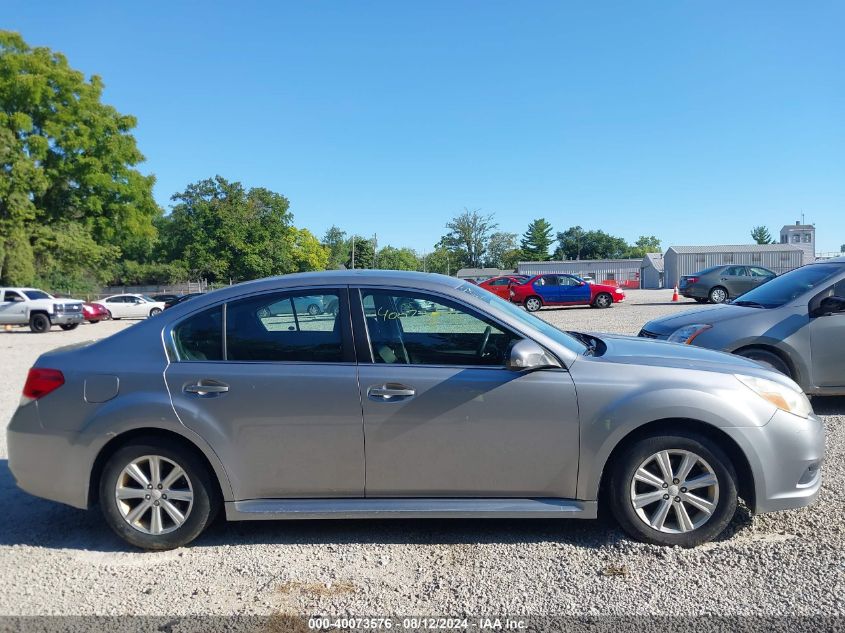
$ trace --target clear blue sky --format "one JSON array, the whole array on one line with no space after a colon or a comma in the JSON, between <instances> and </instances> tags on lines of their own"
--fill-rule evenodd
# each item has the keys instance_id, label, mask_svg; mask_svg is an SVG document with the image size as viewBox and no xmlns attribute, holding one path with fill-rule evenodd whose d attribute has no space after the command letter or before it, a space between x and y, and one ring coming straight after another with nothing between
<instances>
[{"instance_id":1,"label":"clear blue sky","mask_svg":"<svg viewBox=\"0 0 845 633\"><path fill-rule=\"evenodd\" d=\"M642 234L657 234L664 244L747 243L751 226L765 223L773 234L805 213L808 222L816 222L820 251L839 250L845 236L845 2L459 2L229 2L60 2L5 0L1 27L19 31L31 45L44 45L65 53L74 67L105 79L105 101L138 118L137 140L148 161L141 168L157 175L156 198L167 209L170 195L192 181L215 175L278 191L289 197L296 222L321 236L332 223L367 236L378 232L379 242L427 249L443 235L445 222L465 206L495 213L502 229L521 234L532 217L547 217L558 231L577 224L633 239Z\"/></svg>"}]
</instances>

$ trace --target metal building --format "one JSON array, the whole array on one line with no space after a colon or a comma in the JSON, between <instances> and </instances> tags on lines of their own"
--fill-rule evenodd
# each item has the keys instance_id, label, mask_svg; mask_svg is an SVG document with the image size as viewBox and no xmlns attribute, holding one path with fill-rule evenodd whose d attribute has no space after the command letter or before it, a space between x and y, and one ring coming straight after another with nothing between
<instances>
[{"instance_id":1,"label":"metal building","mask_svg":"<svg viewBox=\"0 0 845 633\"><path fill-rule=\"evenodd\" d=\"M455 276L461 279L474 281L478 283L494 277L510 274L514 274L512 269L485 268L463 268L458 270Z\"/></svg>"},{"instance_id":2,"label":"metal building","mask_svg":"<svg viewBox=\"0 0 845 633\"><path fill-rule=\"evenodd\" d=\"M680 246L671 246L664 255L665 285L671 288L678 284L681 276L693 274L699 271L712 266L732 264L761 266L780 274L787 272L804 264L804 253L802 249L788 244L780 244L758 245L749 245Z\"/></svg>"},{"instance_id":3,"label":"metal building","mask_svg":"<svg viewBox=\"0 0 845 633\"><path fill-rule=\"evenodd\" d=\"M647 253L643 259L641 265L641 272L640 279L642 289L659 289L664 287L664 256L660 253Z\"/></svg>"},{"instance_id":4,"label":"metal building","mask_svg":"<svg viewBox=\"0 0 845 633\"><path fill-rule=\"evenodd\" d=\"M529 262L519 262L517 269L518 274L533 275L547 273L573 274L582 277L588 277L597 283L606 283L622 287L633 288L639 288L642 259L606 259L604 260L576 260Z\"/></svg>"}]
</instances>

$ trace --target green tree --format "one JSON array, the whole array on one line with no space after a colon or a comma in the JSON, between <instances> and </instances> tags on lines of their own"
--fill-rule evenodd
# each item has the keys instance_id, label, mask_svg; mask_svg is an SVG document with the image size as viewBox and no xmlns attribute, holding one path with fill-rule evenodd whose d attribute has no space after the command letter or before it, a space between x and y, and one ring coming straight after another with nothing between
<instances>
[{"instance_id":1,"label":"green tree","mask_svg":"<svg viewBox=\"0 0 845 633\"><path fill-rule=\"evenodd\" d=\"M190 276L207 278L212 281L238 281L297 271L302 263L293 249L299 238L293 234L288 200L282 195L263 188L246 189L239 182L230 182L218 176L189 185L184 192L175 194L172 199L176 204L169 215L160 223L162 251L167 260L183 260Z\"/></svg>"},{"instance_id":2,"label":"green tree","mask_svg":"<svg viewBox=\"0 0 845 633\"><path fill-rule=\"evenodd\" d=\"M46 48L32 48L16 33L0 30L0 234L7 239L0 274L7 281L6 270L23 270L34 266L34 261L22 262L8 259L29 256L26 246L18 244L12 247L7 242L13 237L34 241L36 226L79 224L97 244L116 246L128 257L145 257L150 254L155 235L153 221L161 212L152 195L154 177L142 175L135 167L144 160L131 133L137 120L101 102L103 81L96 75L87 80L82 73L70 67L65 57Z\"/></svg>"},{"instance_id":3,"label":"green tree","mask_svg":"<svg viewBox=\"0 0 845 633\"><path fill-rule=\"evenodd\" d=\"M298 229L294 228L289 233L286 239L287 247L289 254L289 261L286 272L299 272L325 270L329 262L330 252L329 248L324 245L307 229Z\"/></svg>"},{"instance_id":4,"label":"green tree","mask_svg":"<svg viewBox=\"0 0 845 633\"><path fill-rule=\"evenodd\" d=\"M326 231L322 241L323 245L327 247L329 251L329 256L327 265L327 269L332 270L337 269L344 265L349 253L349 246L345 231L334 225Z\"/></svg>"},{"instance_id":5,"label":"green tree","mask_svg":"<svg viewBox=\"0 0 845 633\"><path fill-rule=\"evenodd\" d=\"M489 266L504 269L515 268L519 260L523 258L523 251L517 246L517 236L515 233L501 232L495 232L490 237L488 243L486 264Z\"/></svg>"},{"instance_id":6,"label":"green tree","mask_svg":"<svg viewBox=\"0 0 845 633\"><path fill-rule=\"evenodd\" d=\"M465 208L463 213L458 215L445 225L449 232L441 238L441 245L449 250L454 257L459 260L460 267L482 267L487 250L490 234L498 227L493 214L482 214L478 209L471 211Z\"/></svg>"},{"instance_id":7,"label":"green tree","mask_svg":"<svg viewBox=\"0 0 845 633\"><path fill-rule=\"evenodd\" d=\"M420 262L416 253L411 248L398 248L388 245L378 250L377 261L378 268L386 270L406 270L408 271L419 270L420 266Z\"/></svg>"},{"instance_id":8,"label":"green tree","mask_svg":"<svg viewBox=\"0 0 845 633\"><path fill-rule=\"evenodd\" d=\"M549 250L554 240L552 226L545 218L539 218L531 222L528 227L527 231L523 234L521 242L521 249L525 259L533 261L544 261L549 259Z\"/></svg>"},{"instance_id":9,"label":"green tree","mask_svg":"<svg viewBox=\"0 0 845 633\"><path fill-rule=\"evenodd\" d=\"M373 268L375 255L373 241L358 235L354 235L348 242L347 257L345 264L346 268L365 269ZM353 260L353 247L354 249L354 263Z\"/></svg>"},{"instance_id":10,"label":"green tree","mask_svg":"<svg viewBox=\"0 0 845 633\"><path fill-rule=\"evenodd\" d=\"M630 249L627 243L623 238L612 236L600 230L585 231L581 226L575 226L557 234L558 246L554 256L559 259L603 259L624 258Z\"/></svg>"},{"instance_id":11,"label":"green tree","mask_svg":"<svg viewBox=\"0 0 845 633\"><path fill-rule=\"evenodd\" d=\"M648 253L657 253L661 252L661 240L654 236L640 236L637 240L634 245L630 247L626 257L631 258L642 258Z\"/></svg>"},{"instance_id":12,"label":"green tree","mask_svg":"<svg viewBox=\"0 0 845 633\"><path fill-rule=\"evenodd\" d=\"M764 245L767 244L772 244L773 240L769 231L765 226L761 225L759 226L755 226L751 231L751 236L754 241L758 244Z\"/></svg>"},{"instance_id":13,"label":"green tree","mask_svg":"<svg viewBox=\"0 0 845 633\"><path fill-rule=\"evenodd\" d=\"M58 292L70 293L87 291L108 281L114 275L114 263L120 255L119 247L98 244L81 224L71 222L50 226L41 226L36 228L32 237L32 249L36 272L36 283Z\"/></svg>"},{"instance_id":14,"label":"green tree","mask_svg":"<svg viewBox=\"0 0 845 633\"><path fill-rule=\"evenodd\" d=\"M421 259L422 269L427 272L431 272L449 275L454 275L460 266L456 264L453 253L441 245L437 245L432 252L423 255Z\"/></svg>"}]
</instances>

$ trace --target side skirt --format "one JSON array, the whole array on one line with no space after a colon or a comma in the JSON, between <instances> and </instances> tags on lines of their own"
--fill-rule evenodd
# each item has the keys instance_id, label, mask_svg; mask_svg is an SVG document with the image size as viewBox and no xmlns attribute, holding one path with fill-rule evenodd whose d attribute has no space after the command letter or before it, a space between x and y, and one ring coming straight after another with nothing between
<instances>
[{"instance_id":1,"label":"side skirt","mask_svg":"<svg viewBox=\"0 0 845 633\"><path fill-rule=\"evenodd\" d=\"M529 499L505 498L345 498L341 499L268 499L225 502L226 518L231 521L248 520L334 519L391 518L575 518L594 519L597 515L597 502L550 498L533 498Z\"/></svg>"}]
</instances>

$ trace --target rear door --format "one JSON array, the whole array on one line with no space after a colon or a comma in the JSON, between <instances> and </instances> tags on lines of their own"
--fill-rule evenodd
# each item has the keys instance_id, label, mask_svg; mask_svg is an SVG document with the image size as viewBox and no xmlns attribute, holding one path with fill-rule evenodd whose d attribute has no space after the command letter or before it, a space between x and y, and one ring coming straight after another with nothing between
<instances>
[{"instance_id":1,"label":"rear door","mask_svg":"<svg viewBox=\"0 0 845 633\"><path fill-rule=\"evenodd\" d=\"M0 323L5 324L13 324L25 322L26 318L26 302L23 296L19 292L11 290L0 291Z\"/></svg>"},{"instance_id":2,"label":"rear door","mask_svg":"<svg viewBox=\"0 0 845 633\"><path fill-rule=\"evenodd\" d=\"M547 274L543 275L533 282L533 286L538 296L540 296L544 304L555 304L561 302L561 292L559 276L555 274Z\"/></svg>"},{"instance_id":3,"label":"rear door","mask_svg":"<svg viewBox=\"0 0 845 633\"><path fill-rule=\"evenodd\" d=\"M574 497L577 475L579 435L576 390L569 373L562 369L516 372L504 368L505 353L518 335L470 307L432 293L384 288L362 288L363 310L353 309L358 347L366 445L366 495L370 497ZM431 312L403 312L397 307L407 304L407 299L434 306Z\"/></svg>"},{"instance_id":4,"label":"rear door","mask_svg":"<svg viewBox=\"0 0 845 633\"><path fill-rule=\"evenodd\" d=\"M205 437L221 460L230 478L236 499L326 497L361 497L364 493L364 448L361 406L345 288L266 292L206 310L177 324L172 331L173 350L178 359L167 367L166 378L176 412L185 425ZM303 298L316 296L338 303L338 313L313 315L298 310Z\"/></svg>"},{"instance_id":5,"label":"rear door","mask_svg":"<svg viewBox=\"0 0 845 633\"><path fill-rule=\"evenodd\" d=\"M752 285L752 281L745 266L730 266L723 270L720 279L720 284L727 289L730 298L736 297L750 290Z\"/></svg>"}]
</instances>

